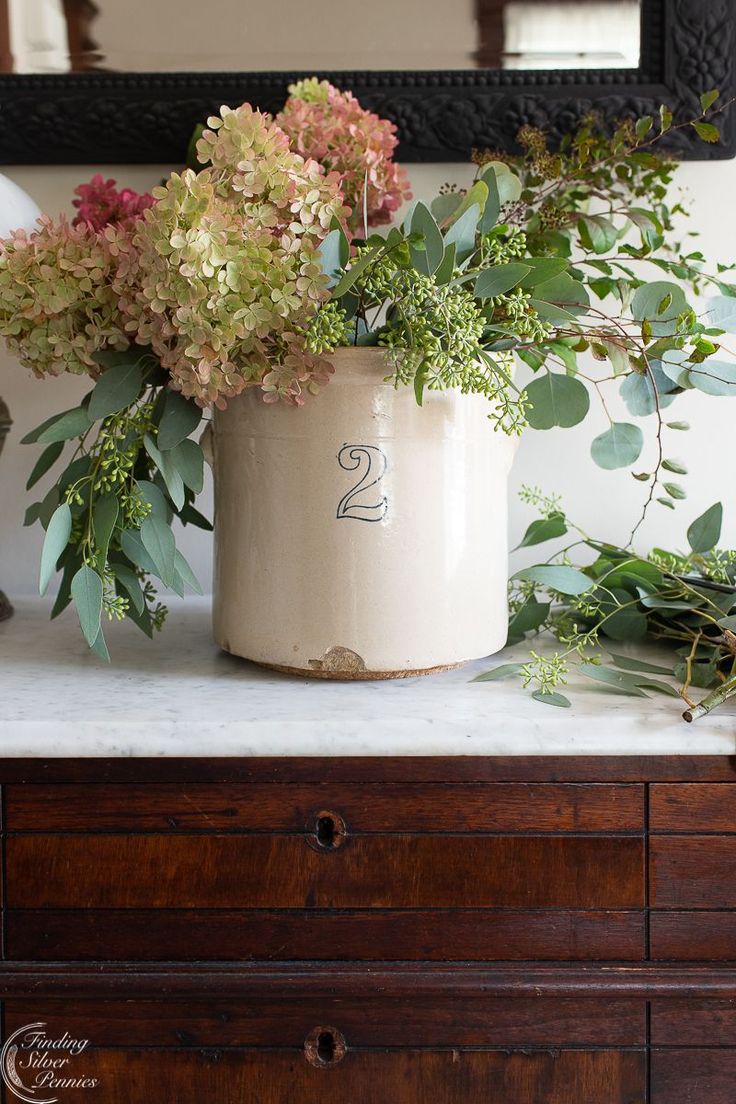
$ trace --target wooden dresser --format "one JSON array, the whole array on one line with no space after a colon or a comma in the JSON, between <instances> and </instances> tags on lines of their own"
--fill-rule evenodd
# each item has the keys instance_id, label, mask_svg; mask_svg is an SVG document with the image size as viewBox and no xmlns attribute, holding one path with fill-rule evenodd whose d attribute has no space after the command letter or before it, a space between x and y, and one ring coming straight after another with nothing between
<instances>
[{"instance_id":1,"label":"wooden dresser","mask_svg":"<svg viewBox=\"0 0 736 1104\"><path fill-rule=\"evenodd\" d=\"M422 680L344 685L284 678L223 656L211 643L206 604L174 606L166 633L150 644L125 627L111 634L112 667L103 667L88 653L72 616L48 626L42 606L21 604L15 619L0 625L1 1071L5 1103L69 1104L736 1104L736 757L736 715L731 707L689 727L671 699L627 699L573 687L569 711L538 705L512 685L470 681L488 663ZM34 1080L48 1076L75 1083L57 1088ZM35 1035L55 1047L35 1052Z\"/></svg>"},{"instance_id":2,"label":"wooden dresser","mask_svg":"<svg viewBox=\"0 0 736 1104\"><path fill-rule=\"evenodd\" d=\"M59 1091L58 1100L126 1104L468 1104L731 1104L736 1098L736 765L726 757L249 758L217 759L4 760L0 765L2 787L3 959L0 975L4 1039L26 1025L44 1022L50 1035L90 1039L89 1049L70 1063L99 1081L97 1088Z\"/></svg>"}]
</instances>

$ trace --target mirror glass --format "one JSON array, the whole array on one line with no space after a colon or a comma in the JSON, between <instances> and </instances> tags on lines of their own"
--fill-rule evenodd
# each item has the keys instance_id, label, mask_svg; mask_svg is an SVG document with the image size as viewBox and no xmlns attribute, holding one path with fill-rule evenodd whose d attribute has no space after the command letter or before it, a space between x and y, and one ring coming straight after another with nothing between
<instances>
[{"instance_id":1,"label":"mirror glass","mask_svg":"<svg viewBox=\"0 0 736 1104\"><path fill-rule=\"evenodd\" d=\"M201 4L178 0L0 0L0 71L22 73L115 72L428 70L433 69L523 69L528 70L638 68L640 53L641 0L370 0L208 0Z\"/></svg>"}]
</instances>

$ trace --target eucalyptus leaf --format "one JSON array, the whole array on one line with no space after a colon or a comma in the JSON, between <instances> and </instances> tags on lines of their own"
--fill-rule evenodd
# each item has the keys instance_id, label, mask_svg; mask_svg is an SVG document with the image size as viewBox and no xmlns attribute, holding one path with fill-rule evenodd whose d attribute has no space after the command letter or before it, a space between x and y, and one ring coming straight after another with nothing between
<instances>
[{"instance_id":1,"label":"eucalyptus leaf","mask_svg":"<svg viewBox=\"0 0 736 1104\"><path fill-rule=\"evenodd\" d=\"M156 567L156 572L166 586L172 586L174 581L176 548L174 535L168 524L155 516L150 516L143 521L140 531L141 543Z\"/></svg>"},{"instance_id":2,"label":"eucalyptus leaf","mask_svg":"<svg viewBox=\"0 0 736 1104\"><path fill-rule=\"evenodd\" d=\"M203 593L202 588L198 580L191 567L181 552L177 549L175 553L175 571L183 582L193 591L200 596Z\"/></svg>"},{"instance_id":3,"label":"eucalyptus leaf","mask_svg":"<svg viewBox=\"0 0 736 1104\"><path fill-rule=\"evenodd\" d=\"M141 615L145 608L145 599L141 587L139 578L132 569L119 563L116 563L111 566L115 577L124 589L137 612Z\"/></svg>"},{"instance_id":4,"label":"eucalyptus leaf","mask_svg":"<svg viewBox=\"0 0 736 1104\"><path fill-rule=\"evenodd\" d=\"M158 568L145 548L138 530L125 530L121 533L120 540L121 548L125 556L134 564L146 573L160 578Z\"/></svg>"},{"instance_id":5,"label":"eucalyptus leaf","mask_svg":"<svg viewBox=\"0 0 736 1104\"><path fill-rule=\"evenodd\" d=\"M575 568L565 565L546 564L533 566L518 571L512 578L531 581L552 590L565 595L581 595L591 590L595 584L587 575Z\"/></svg>"},{"instance_id":6,"label":"eucalyptus leaf","mask_svg":"<svg viewBox=\"0 0 736 1104\"><path fill-rule=\"evenodd\" d=\"M204 483L204 456L201 448L194 440L185 439L174 448L164 455L169 457L180 476L184 485L193 491L195 495L201 493ZM166 479L165 473L162 473Z\"/></svg>"},{"instance_id":7,"label":"eucalyptus leaf","mask_svg":"<svg viewBox=\"0 0 736 1104\"><path fill-rule=\"evenodd\" d=\"M455 269L456 255L456 245L453 243L446 247L442 261L435 272L434 277L435 283L439 286L444 286L452 280Z\"/></svg>"},{"instance_id":8,"label":"eucalyptus leaf","mask_svg":"<svg viewBox=\"0 0 736 1104\"><path fill-rule=\"evenodd\" d=\"M454 244L456 248L457 263L462 263L475 250L475 243L476 231L481 213L479 204L473 204L458 218L454 221L445 235L444 241L445 247Z\"/></svg>"},{"instance_id":9,"label":"eucalyptus leaf","mask_svg":"<svg viewBox=\"0 0 736 1104\"><path fill-rule=\"evenodd\" d=\"M52 517L60 503L61 497L60 488L58 484L50 488L39 507L38 517L44 529L47 530Z\"/></svg>"},{"instance_id":10,"label":"eucalyptus leaf","mask_svg":"<svg viewBox=\"0 0 736 1104\"><path fill-rule=\"evenodd\" d=\"M169 390L165 393L164 404L156 441L159 450L164 451L175 448L180 442L189 437L199 425L202 415L202 410L191 400L187 399L180 393Z\"/></svg>"},{"instance_id":11,"label":"eucalyptus leaf","mask_svg":"<svg viewBox=\"0 0 736 1104\"><path fill-rule=\"evenodd\" d=\"M443 259L445 244L442 234L430 210L425 204L420 202L416 206L413 213L411 223L411 232L420 234L422 238L422 245L410 245L410 252L413 266L421 273L427 275L433 274Z\"/></svg>"},{"instance_id":12,"label":"eucalyptus leaf","mask_svg":"<svg viewBox=\"0 0 736 1104\"><path fill-rule=\"evenodd\" d=\"M101 626L94 642L91 646L93 651L104 661L108 663L110 662L110 656Z\"/></svg>"},{"instance_id":13,"label":"eucalyptus leaf","mask_svg":"<svg viewBox=\"0 0 736 1104\"><path fill-rule=\"evenodd\" d=\"M583 421L589 411L590 399L586 386L580 380L559 373L548 372L544 377L530 382L524 390L530 406L527 415L530 426L538 430L546 430L556 427L571 427Z\"/></svg>"},{"instance_id":14,"label":"eucalyptus leaf","mask_svg":"<svg viewBox=\"0 0 736 1104\"><path fill-rule=\"evenodd\" d=\"M39 591L41 595L45 594L58 561L68 544L72 527L72 517L70 508L67 503L63 503L56 508L49 521L41 554L39 585Z\"/></svg>"},{"instance_id":15,"label":"eucalyptus leaf","mask_svg":"<svg viewBox=\"0 0 736 1104\"><path fill-rule=\"evenodd\" d=\"M532 270L525 276L521 282L522 289L527 290L535 288L538 284L543 284L567 271L569 264L565 259L556 257L546 258L539 258L529 257L524 259L524 264Z\"/></svg>"},{"instance_id":16,"label":"eucalyptus leaf","mask_svg":"<svg viewBox=\"0 0 736 1104\"><path fill-rule=\"evenodd\" d=\"M142 387L143 373L139 357L135 359L127 359L121 364L108 368L97 381L91 396L89 406L89 416L92 421L101 420L130 406L137 400Z\"/></svg>"},{"instance_id":17,"label":"eucalyptus leaf","mask_svg":"<svg viewBox=\"0 0 736 1104\"><path fill-rule=\"evenodd\" d=\"M66 412L55 419L34 435L30 435L24 439L24 443L30 442L31 438L35 441L42 444L50 444L60 442L83 436L91 427L92 423L87 408L79 407Z\"/></svg>"},{"instance_id":18,"label":"eucalyptus leaf","mask_svg":"<svg viewBox=\"0 0 736 1104\"><path fill-rule=\"evenodd\" d=\"M727 397L736 397L736 364L709 358L702 363L687 365L687 379L692 386L709 395Z\"/></svg>"},{"instance_id":19,"label":"eucalyptus leaf","mask_svg":"<svg viewBox=\"0 0 736 1104\"><path fill-rule=\"evenodd\" d=\"M532 698L536 701L548 705L563 708L567 708L571 707L571 702L566 696L556 691L549 691L545 692L538 690L532 693Z\"/></svg>"},{"instance_id":20,"label":"eucalyptus leaf","mask_svg":"<svg viewBox=\"0 0 736 1104\"><path fill-rule=\"evenodd\" d=\"M511 618L509 624L507 645L521 641L529 633L538 631L547 618L552 604L548 602L539 602L534 596L529 598Z\"/></svg>"},{"instance_id":21,"label":"eucalyptus leaf","mask_svg":"<svg viewBox=\"0 0 736 1104\"><path fill-rule=\"evenodd\" d=\"M723 504L719 502L711 506L690 525L687 532L688 543L693 552L699 554L704 554L715 548L720 540L723 518Z\"/></svg>"},{"instance_id":22,"label":"eucalyptus leaf","mask_svg":"<svg viewBox=\"0 0 736 1104\"><path fill-rule=\"evenodd\" d=\"M161 452L148 434L144 438L144 447L156 466L164 480L167 490L175 507L178 511L185 505L185 491L183 479L174 461L172 451Z\"/></svg>"},{"instance_id":23,"label":"eucalyptus leaf","mask_svg":"<svg viewBox=\"0 0 736 1104\"><path fill-rule=\"evenodd\" d=\"M111 538L118 517L119 507L117 498L114 492L109 491L95 502L93 510L93 523L98 567L100 571L104 570Z\"/></svg>"},{"instance_id":24,"label":"eucalyptus leaf","mask_svg":"<svg viewBox=\"0 0 736 1104\"><path fill-rule=\"evenodd\" d=\"M57 441L47 446L41 454L33 468L26 485L26 490L30 490L50 469L59 458L64 448L64 441Z\"/></svg>"},{"instance_id":25,"label":"eucalyptus leaf","mask_svg":"<svg viewBox=\"0 0 736 1104\"><path fill-rule=\"evenodd\" d=\"M498 193L499 206L509 203L514 203L521 197L522 186L519 178L504 161L493 161L485 165L481 180L487 185L491 171L494 175Z\"/></svg>"},{"instance_id":26,"label":"eucalyptus leaf","mask_svg":"<svg viewBox=\"0 0 736 1104\"><path fill-rule=\"evenodd\" d=\"M431 213L440 225L450 219L459 207L463 200L463 195L459 192L450 192L438 196L433 199L430 205Z\"/></svg>"},{"instance_id":27,"label":"eucalyptus leaf","mask_svg":"<svg viewBox=\"0 0 736 1104\"><path fill-rule=\"evenodd\" d=\"M688 305L683 291L679 285L664 281L656 281L640 287L635 293L632 303L632 312L635 319L652 323L652 334L657 337L673 335L677 330L677 318L688 310Z\"/></svg>"},{"instance_id":28,"label":"eucalyptus leaf","mask_svg":"<svg viewBox=\"0 0 736 1104\"><path fill-rule=\"evenodd\" d=\"M479 228L481 234L487 234L495 227L498 221L502 204L497 174L492 166L482 173L481 178L488 188L488 196L483 211Z\"/></svg>"},{"instance_id":29,"label":"eucalyptus leaf","mask_svg":"<svg viewBox=\"0 0 736 1104\"><path fill-rule=\"evenodd\" d=\"M332 297L338 299L351 289L360 277L375 261L380 253L386 251L384 246L376 245L369 249L350 265L332 290Z\"/></svg>"},{"instance_id":30,"label":"eucalyptus leaf","mask_svg":"<svg viewBox=\"0 0 736 1104\"><path fill-rule=\"evenodd\" d=\"M495 681L518 675L523 668L523 664L517 663L511 663L509 664L503 664L494 668L493 669L478 676L471 681L475 682L484 682Z\"/></svg>"},{"instance_id":31,"label":"eucalyptus leaf","mask_svg":"<svg viewBox=\"0 0 736 1104\"><path fill-rule=\"evenodd\" d=\"M138 492L143 499L151 508L150 513L170 525L173 515L173 513L161 488L156 484L146 480L138 480L137 483Z\"/></svg>"},{"instance_id":32,"label":"eucalyptus leaf","mask_svg":"<svg viewBox=\"0 0 736 1104\"><path fill-rule=\"evenodd\" d=\"M328 279L328 287L333 287L338 281L341 269L343 269L348 259L349 253L344 250L343 242L346 241L343 233L338 227L329 232L320 244L318 252L323 273ZM171 446L161 445L163 448Z\"/></svg>"},{"instance_id":33,"label":"eucalyptus leaf","mask_svg":"<svg viewBox=\"0 0 736 1104\"><path fill-rule=\"evenodd\" d=\"M478 299L492 298L502 295L516 287L530 271L530 267L522 263L513 262L506 264L502 264L482 271L477 277L474 287L474 294Z\"/></svg>"},{"instance_id":34,"label":"eucalyptus leaf","mask_svg":"<svg viewBox=\"0 0 736 1104\"><path fill-rule=\"evenodd\" d=\"M591 455L598 466L606 470L613 470L629 466L637 460L643 448L644 440L642 432L639 427L629 423L617 423L613 422L607 431L595 438L591 446Z\"/></svg>"},{"instance_id":35,"label":"eucalyptus leaf","mask_svg":"<svg viewBox=\"0 0 736 1104\"><path fill-rule=\"evenodd\" d=\"M530 524L522 540L515 550L535 545L564 536L568 531L564 515L558 513L546 518L537 519Z\"/></svg>"},{"instance_id":36,"label":"eucalyptus leaf","mask_svg":"<svg viewBox=\"0 0 736 1104\"><path fill-rule=\"evenodd\" d=\"M622 671L596 664L584 663L578 666L578 671L585 676L627 695L646 699L647 694L639 688L635 677Z\"/></svg>"},{"instance_id":37,"label":"eucalyptus leaf","mask_svg":"<svg viewBox=\"0 0 736 1104\"><path fill-rule=\"evenodd\" d=\"M674 676L674 670L672 669L620 654L611 653L611 658L617 668L632 672L646 674L657 674L661 675Z\"/></svg>"},{"instance_id":38,"label":"eucalyptus leaf","mask_svg":"<svg viewBox=\"0 0 736 1104\"><path fill-rule=\"evenodd\" d=\"M78 615L83 634L89 646L93 646L100 631L101 617L103 601L103 585L102 580L98 573L88 565L84 564L77 572L72 580L71 587L71 593Z\"/></svg>"}]
</instances>

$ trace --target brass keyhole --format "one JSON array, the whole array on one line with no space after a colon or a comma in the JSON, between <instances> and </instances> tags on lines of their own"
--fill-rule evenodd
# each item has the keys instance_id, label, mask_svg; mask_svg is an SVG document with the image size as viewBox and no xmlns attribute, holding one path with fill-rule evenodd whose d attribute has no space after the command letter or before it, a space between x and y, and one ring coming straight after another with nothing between
<instances>
[{"instance_id":1,"label":"brass keyhole","mask_svg":"<svg viewBox=\"0 0 736 1104\"><path fill-rule=\"evenodd\" d=\"M307 1037L304 1044L305 1056L308 1062L318 1068L324 1068L336 1065L345 1057L347 1047L345 1039L340 1031L332 1027L321 1026L313 1029Z\"/></svg>"}]
</instances>

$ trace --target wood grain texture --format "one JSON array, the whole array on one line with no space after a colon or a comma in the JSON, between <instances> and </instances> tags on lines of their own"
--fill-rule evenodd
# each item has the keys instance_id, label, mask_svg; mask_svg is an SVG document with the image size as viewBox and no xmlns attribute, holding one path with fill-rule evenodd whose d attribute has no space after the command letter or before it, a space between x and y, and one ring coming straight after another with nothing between
<instances>
[{"instance_id":1,"label":"wood grain texture","mask_svg":"<svg viewBox=\"0 0 736 1104\"><path fill-rule=\"evenodd\" d=\"M651 912L650 919L650 951L652 960L666 961L736 962L736 912L722 911L684 911L668 912Z\"/></svg>"},{"instance_id":2,"label":"wood grain texture","mask_svg":"<svg viewBox=\"0 0 736 1104\"><path fill-rule=\"evenodd\" d=\"M692 783L688 784L653 784L650 789L650 827L652 831L667 831L700 833L713 832L736 833L736 785L720 784Z\"/></svg>"},{"instance_id":3,"label":"wood grain texture","mask_svg":"<svg viewBox=\"0 0 736 1104\"><path fill-rule=\"evenodd\" d=\"M650 841L650 881L651 903L656 908L701 909L724 909L736 907L736 837L676 835L672 836L653 836Z\"/></svg>"},{"instance_id":4,"label":"wood grain texture","mask_svg":"<svg viewBox=\"0 0 736 1104\"><path fill-rule=\"evenodd\" d=\"M654 1046L702 1047L736 1047L736 1001L710 1001L672 1000L653 1002L651 1010L651 1041Z\"/></svg>"},{"instance_id":5,"label":"wood grain texture","mask_svg":"<svg viewBox=\"0 0 736 1104\"><path fill-rule=\"evenodd\" d=\"M260 782L313 783L425 783L524 782L556 783L565 782L623 783L669 782L736 782L736 756L498 756L305 757L119 758L12 758L0 759L0 784L99 783L255 783Z\"/></svg>"},{"instance_id":6,"label":"wood grain texture","mask_svg":"<svg viewBox=\"0 0 736 1104\"><path fill-rule=\"evenodd\" d=\"M654 1050L651 1057L652 1079L651 1104L733 1104L736 1094L736 1050L701 1049L684 1049L680 1050Z\"/></svg>"},{"instance_id":7,"label":"wood grain texture","mask_svg":"<svg viewBox=\"0 0 736 1104\"><path fill-rule=\"evenodd\" d=\"M205 958L218 961L379 960L474 961L524 960L635 961L645 958L644 912L592 912L561 910L524 911L518 910L359 910L205 910L37 909L6 912L6 947L10 959L48 961L72 960L195 961Z\"/></svg>"},{"instance_id":8,"label":"wood grain texture","mask_svg":"<svg viewBox=\"0 0 736 1104\"><path fill-rule=\"evenodd\" d=\"M87 784L7 786L5 800L7 830L11 832L98 831L174 832L191 830L247 832L252 831L292 832L313 831L317 813L329 809L341 815L351 833L412 832L643 832L644 822L644 787L640 785L485 783L453 784L429 783L405 784L349 783L297 784L259 782L223 784Z\"/></svg>"},{"instance_id":9,"label":"wood grain texture","mask_svg":"<svg viewBox=\"0 0 736 1104\"><path fill-rule=\"evenodd\" d=\"M280 997L277 992L253 1001L202 999L180 1003L165 998L157 1001L52 1001L43 1004L43 1017L50 1035L58 1038L65 1031L76 1037L89 1037L95 1046L157 1047L202 1046L243 1047L301 1047L314 1025L327 1024L337 1027L352 1047L538 1046L633 1047L645 1045L645 1009L642 1001L555 999L532 997L513 999L448 993L437 997L416 997L408 987L402 996L387 998L378 993L370 997ZM38 1002L28 999L8 1004L5 1020L6 1034L38 1019Z\"/></svg>"},{"instance_id":10,"label":"wood grain texture","mask_svg":"<svg viewBox=\"0 0 736 1104\"><path fill-rule=\"evenodd\" d=\"M515 1053L448 1051L349 1051L343 1061L333 1067L317 1069L307 1063L302 1051L158 1050L86 1050L78 1067L100 1081L96 1090L64 1090L63 1099L71 1104L82 1104L95 1094L107 1104L171 1104L318 1104L468 1104L472 1101L496 1101L515 1104L642 1104L644 1088L644 1060L642 1052L626 1051Z\"/></svg>"},{"instance_id":11,"label":"wood grain texture","mask_svg":"<svg viewBox=\"0 0 736 1104\"><path fill-rule=\"evenodd\" d=\"M6 844L8 908L189 908L492 907L629 908L643 905L643 842L636 838L422 836L356 837L337 850L317 852L301 838L258 836L77 836L34 835L9 837Z\"/></svg>"}]
</instances>

